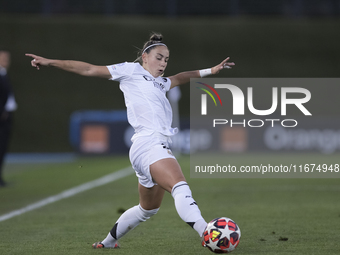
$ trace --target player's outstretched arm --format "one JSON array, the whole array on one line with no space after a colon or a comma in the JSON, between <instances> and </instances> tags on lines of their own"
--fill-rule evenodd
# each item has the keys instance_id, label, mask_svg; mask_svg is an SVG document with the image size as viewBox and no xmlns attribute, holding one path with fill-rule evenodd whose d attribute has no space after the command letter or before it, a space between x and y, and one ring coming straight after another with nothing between
<instances>
[{"instance_id":1,"label":"player's outstretched arm","mask_svg":"<svg viewBox=\"0 0 340 255\"><path fill-rule=\"evenodd\" d=\"M89 76L107 78L107 79L111 78L111 75L109 71L106 66L99 66L80 61L66 60L60 60L43 58L43 57L32 54L25 54L25 55L34 59L31 61L31 65L39 70L41 66L50 66L58 68L66 71L75 73L84 76Z\"/></svg>"},{"instance_id":2,"label":"player's outstretched arm","mask_svg":"<svg viewBox=\"0 0 340 255\"><path fill-rule=\"evenodd\" d=\"M199 78L204 77L208 75L214 74L218 74L222 69L227 68L229 69L236 64L233 62L229 62L227 61L231 58L228 57L219 64L211 68L202 70L189 71L176 74L176 75L169 77L171 81L171 88L180 85L190 82L190 78Z\"/></svg>"}]
</instances>

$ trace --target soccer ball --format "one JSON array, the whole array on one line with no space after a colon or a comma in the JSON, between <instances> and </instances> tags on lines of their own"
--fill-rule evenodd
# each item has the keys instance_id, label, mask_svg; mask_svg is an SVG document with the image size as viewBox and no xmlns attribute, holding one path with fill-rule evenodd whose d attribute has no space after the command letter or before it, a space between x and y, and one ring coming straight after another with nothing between
<instances>
[{"instance_id":1,"label":"soccer ball","mask_svg":"<svg viewBox=\"0 0 340 255\"><path fill-rule=\"evenodd\" d=\"M217 253L227 253L232 251L236 248L239 243L241 235L240 229L234 221L229 218L224 217L220 217L213 220L209 222L203 234L202 241L202 246L209 248L212 252Z\"/></svg>"}]
</instances>

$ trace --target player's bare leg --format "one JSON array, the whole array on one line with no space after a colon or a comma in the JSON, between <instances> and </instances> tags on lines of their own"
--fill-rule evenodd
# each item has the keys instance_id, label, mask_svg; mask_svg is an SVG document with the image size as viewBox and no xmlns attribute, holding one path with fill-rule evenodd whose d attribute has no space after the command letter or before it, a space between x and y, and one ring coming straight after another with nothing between
<instances>
[{"instance_id":1,"label":"player's bare leg","mask_svg":"<svg viewBox=\"0 0 340 255\"><path fill-rule=\"evenodd\" d=\"M139 196L140 200L140 204L135 206L124 212L121 216L117 221L112 229L105 239L101 242L94 243L92 248L119 248L118 240L128 232L140 224L140 223L145 221L158 212L160 206L164 195L165 190L158 185L156 185L150 188L145 187L138 183Z\"/></svg>"},{"instance_id":2,"label":"player's bare leg","mask_svg":"<svg viewBox=\"0 0 340 255\"><path fill-rule=\"evenodd\" d=\"M175 201L176 210L181 218L198 232L201 237L207 224L203 218L195 200L192 198L192 194L190 189L187 183L180 167L176 159L170 158L166 158L156 162L150 166L150 171L151 175L156 183L161 187L171 193Z\"/></svg>"},{"instance_id":3,"label":"player's bare leg","mask_svg":"<svg viewBox=\"0 0 340 255\"><path fill-rule=\"evenodd\" d=\"M158 185L148 188L138 184L139 195L140 199L140 204L127 210L118 220L108 235L102 242L94 244L95 248L117 248L117 240L142 222L148 219L153 215L157 213L161 204L165 190L172 194L174 198L177 211L182 219L196 230L201 236L206 225L205 219L203 219L196 203L191 196L191 192L179 165L175 159L170 158L159 160L150 166L150 173L154 180Z\"/></svg>"},{"instance_id":4,"label":"player's bare leg","mask_svg":"<svg viewBox=\"0 0 340 255\"><path fill-rule=\"evenodd\" d=\"M173 186L177 183L181 181L187 182L184 176L180 166L176 160L172 158L165 158L167 159L162 159L150 165L150 172L153 179L157 184L170 193L171 193Z\"/></svg>"},{"instance_id":5,"label":"player's bare leg","mask_svg":"<svg viewBox=\"0 0 340 255\"><path fill-rule=\"evenodd\" d=\"M156 185L150 188L145 187L140 184L138 184L139 195L139 199L141 207L146 210L151 210L159 208L163 199L164 194L165 190L160 186Z\"/></svg>"}]
</instances>

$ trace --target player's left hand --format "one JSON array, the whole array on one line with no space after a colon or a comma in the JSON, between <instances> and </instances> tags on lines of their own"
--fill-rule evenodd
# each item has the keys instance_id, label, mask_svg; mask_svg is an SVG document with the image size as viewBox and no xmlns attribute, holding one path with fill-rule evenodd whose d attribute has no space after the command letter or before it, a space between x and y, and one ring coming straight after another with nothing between
<instances>
[{"instance_id":1,"label":"player's left hand","mask_svg":"<svg viewBox=\"0 0 340 255\"><path fill-rule=\"evenodd\" d=\"M219 64L212 68L211 67L212 74L218 74L221 70L225 68L227 69L231 69L235 64L234 62L229 62L227 61L231 58L229 57L228 57Z\"/></svg>"}]
</instances>

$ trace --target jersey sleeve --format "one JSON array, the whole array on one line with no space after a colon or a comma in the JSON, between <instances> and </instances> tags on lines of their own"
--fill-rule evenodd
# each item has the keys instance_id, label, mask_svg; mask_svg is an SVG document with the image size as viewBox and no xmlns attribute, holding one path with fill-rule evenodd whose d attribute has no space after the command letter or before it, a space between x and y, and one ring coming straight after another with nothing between
<instances>
[{"instance_id":1,"label":"jersey sleeve","mask_svg":"<svg viewBox=\"0 0 340 255\"><path fill-rule=\"evenodd\" d=\"M170 78L162 77L164 78L162 78L164 82L166 87L166 91L169 91L171 87L171 82Z\"/></svg>"},{"instance_id":2,"label":"jersey sleeve","mask_svg":"<svg viewBox=\"0 0 340 255\"><path fill-rule=\"evenodd\" d=\"M124 79L129 77L132 73L135 67L133 63L123 62L125 63L121 63L112 65L108 65L107 67L111 75L111 77L109 80L119 81L119 82Z\"/></svg>"}]
</instances>

